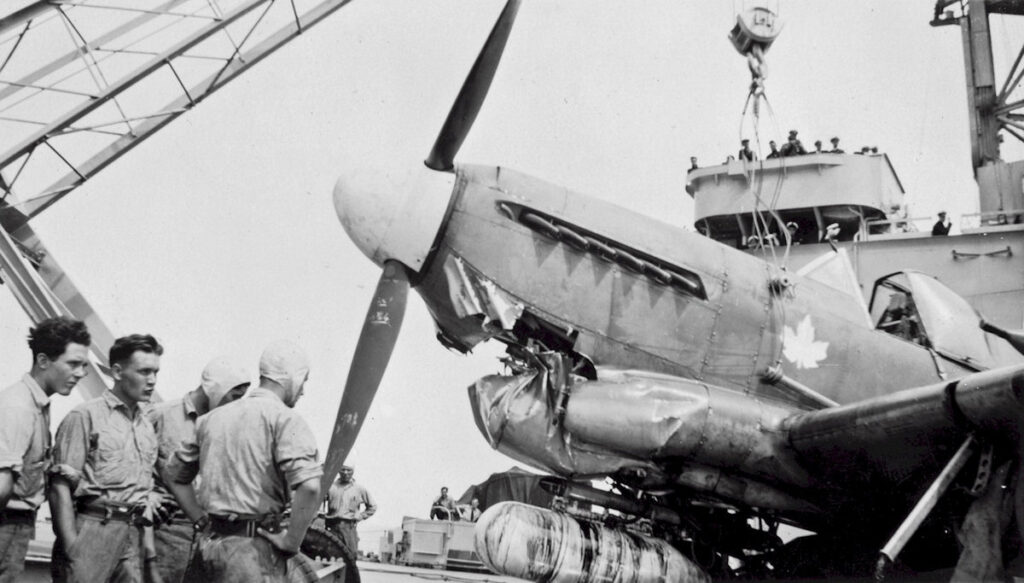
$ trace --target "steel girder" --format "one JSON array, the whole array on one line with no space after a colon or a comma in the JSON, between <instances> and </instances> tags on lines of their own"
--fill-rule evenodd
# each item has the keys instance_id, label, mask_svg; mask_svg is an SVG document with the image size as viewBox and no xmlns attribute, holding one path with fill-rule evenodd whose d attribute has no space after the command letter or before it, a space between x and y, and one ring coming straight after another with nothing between
<instances>
[{"instance_id":1,"label":"steel girder","mask_svg":"<svg viewBox=\"0 0 1024 583\"><path fill-rule=\"evenodd\" d=\"M69 315L85 321L93 337L92 357L93 373L106 369L106 353L115 337L40 240L28 221L125 153L277 49L351 0L38 0L19 3L13 12L0 16L0 275L33 322L56 315ZM91 374L80 385L88 397L96 397L107 387L100 374ZM151 82L163 74L165 83Z\"/></svg>"},{"instance_id":2,"label":"steel girder","mask_svg":"<svg viewBox=\"0 0 1024 583\"><path fill-rule=\"evenodd\" d=\"M8 204L2 211L9 230L40 213L112 162L265 57L351 0L304 2L300 0L168 0L144 2L121 0L52 0L32 4L0 20L0 193ZM63 33L72 41L67 50L59 51L48 61L11 76L10 72L25 52L48 42L58 44ZM3 127L31 126L30 132L5 131ZM76 134L89 134L89 140L69 140ZM145 84L162 74L165 82ZM33 36L47 35L30 48ZM15 143L5 143L9 136L21 135ZM32 102L45 102L44 106L33 107Z\"/></svg>"}]
</instances>

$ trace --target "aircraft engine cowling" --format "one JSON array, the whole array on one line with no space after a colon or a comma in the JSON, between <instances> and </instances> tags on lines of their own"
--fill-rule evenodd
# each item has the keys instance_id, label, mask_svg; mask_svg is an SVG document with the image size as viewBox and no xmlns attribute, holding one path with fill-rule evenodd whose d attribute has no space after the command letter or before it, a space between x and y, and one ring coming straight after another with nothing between
<instances>
[{"instance_id":1,"label":"aircraft engine cowling","mask_svg":"<svg viewBox=\"0 0 1024 583\"><path fill-rule=\"evenodd\" d=\"M477 554L486 565L497 573L529 580L556 583L600 583L611 581L618 583L710 582L710 576L665 541L595 524L580 522L565 514L521 503L503 502L488 508L478 520L475 530Z\"/></svg>"},{"instance_id":2,"label":"aircraft engine cowling","mask_svg":"<svg viewBox=\"0 0 1024 583\"><path fill-rule=\"evenodd\" d=\"M767 476L799 486L808 480L800 468L786 456L786 446L773 428L794 410L757 400L741 393L691 380L645 372L598 368L596 381L574 381L561 408L552 405L557 390L538 372L510 376L490 375L468 387L476 423L493 448L524 462L562 476L609 474L628 468L657 469L657 460L669 459L709 467L735 469L748 477Z\"/></svg>"}]
</instances>

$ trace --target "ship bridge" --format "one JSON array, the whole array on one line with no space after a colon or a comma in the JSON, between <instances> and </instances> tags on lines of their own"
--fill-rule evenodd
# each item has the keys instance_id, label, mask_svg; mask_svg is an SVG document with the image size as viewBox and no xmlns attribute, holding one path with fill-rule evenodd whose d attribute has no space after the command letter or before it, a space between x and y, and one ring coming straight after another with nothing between
<instances>
[{"instance_id":1,"label":"ship bridge","mask_svg":"<svg viewBox=\"0 0 1024 583\"><path fill-rule=\"evenodd\" d=\"M869 226L869 221L885 220L902 209L904 189L886 154L856 154L819 153L792 157L777 158L760 161L730 160L721 165L690 170L686 190L694 198L695 228L703 234L728 245L743 249L758 243L754 226L755 212L760 213L777 243L782 241L781 232L791 223L794 243L815 243L822 241L829 225L838 224L840 241L858 240L878 229L890 229L890 222L882 226ZM767 211L775 208L775 217Z\"/></svg>"}]
</instances>

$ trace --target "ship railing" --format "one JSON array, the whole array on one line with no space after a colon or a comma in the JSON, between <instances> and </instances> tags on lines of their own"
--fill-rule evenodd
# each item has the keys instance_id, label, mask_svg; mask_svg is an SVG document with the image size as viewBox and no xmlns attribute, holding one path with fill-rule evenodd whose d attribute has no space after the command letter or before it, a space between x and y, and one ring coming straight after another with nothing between
<instances>
[{"instance_id":1,"label":"ship railing","mask_svg":"<svg viewBox=\"0 0 1024 583\"><path fill-rule=\"evenodd\" d=\"M981 212L961 215L960 220L960 228L961 232L968 232L980 230L984 230L988 231L1001 228L1014 229L1024 227L1024 208L1020 209L1015 209Z\"/></svg>"},{"instance_id":2,"label":"ship railing","mask_svg":"<svg viewBox=\"0 0 1024 583\"><path fill-rule=\"evenodd\" d=\"M931 217L926 216L922 217L911 217L887 219L866 220L863 228L859 234L859 240L873 240L907 236L918 236L924 234L930 234L931 224Z\"/></svg>"}]
</instances>

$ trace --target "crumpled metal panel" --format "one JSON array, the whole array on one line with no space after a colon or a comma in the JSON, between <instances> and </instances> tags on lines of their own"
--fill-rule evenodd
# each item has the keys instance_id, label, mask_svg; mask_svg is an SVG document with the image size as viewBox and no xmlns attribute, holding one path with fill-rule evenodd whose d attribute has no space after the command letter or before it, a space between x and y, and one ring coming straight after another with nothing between
<instances>
[{"instance_id":1,"label":"crumpled metal panel","mask_svg":"<svg viewBox=\"0 0 1024 583\"><path fill-rule=\"evenodd\" d=\"M608 445L612 448L641 457L692 456L704 443L710 400L706 386L696 382L683 381L672 387L657 383L651 378L630 378L608 381L602 379L577 388L570 399L566 415L566 429L588 442Z\"/></svg>"},{"instance_id":2,"label":"crumpled metal panel","mask_svg":"<svg viewBox=\"0 0 1024 583\"><path fill-rule=\"evenodd\" d=\"M783 434L776 429L783 418L794 413L792 409L770 406L735 391L709 386L695 381L639 371L623 371L599 368L596 382L573 378L566 391L556 385L558 376L539 370L513 376L488 376L469 388L477 425L493 447L525 463L562 475L608 475L624 469L643 469L651 474L664 474L659 464L698 464L716 469L716 476L708 482L690 481L685 485L717 494L725 474L734 474L744 481L780 483L798 489L811 481L792 456ZM772 492L756 497L764 504L787 509L800 505L772 486ZM747 501L746 493L737 500Z\"/></svg>"},{"instance_id":3,"label":"crumpled metal panel","mask_svg":"<svg viewBox=\"0 0 1024 583\"><path fill-rule=\"evenodd\" d=\"M448 255L444 264L444 270L448 283L450 298L457 315L462 318L478 315L483 316L483 324L486 328L492 323L497 323L501 329L511 330L523 311L523 305L511 296L496 286L494 282L480 276L474 271L467 268L465 262L456 255Z\"/></svg>"},{"instance_id":4,"label":"crumpled metal panel","mask_svg":"<svg viewBox=\"0 0 1024 583\"><path fill-rule=\"evenodd\" d=\"M640 468L656 471L656 467L650 462L622 455L582 442L564 430L554 415L554 409L549 403L550 395L545 373L534 372L514 376L492 375L480 379L468 388L476 424L491 446L512 458L540 469L564 476L595 475L609 475L623 469Z\"/></svg>"}]
</instances>

